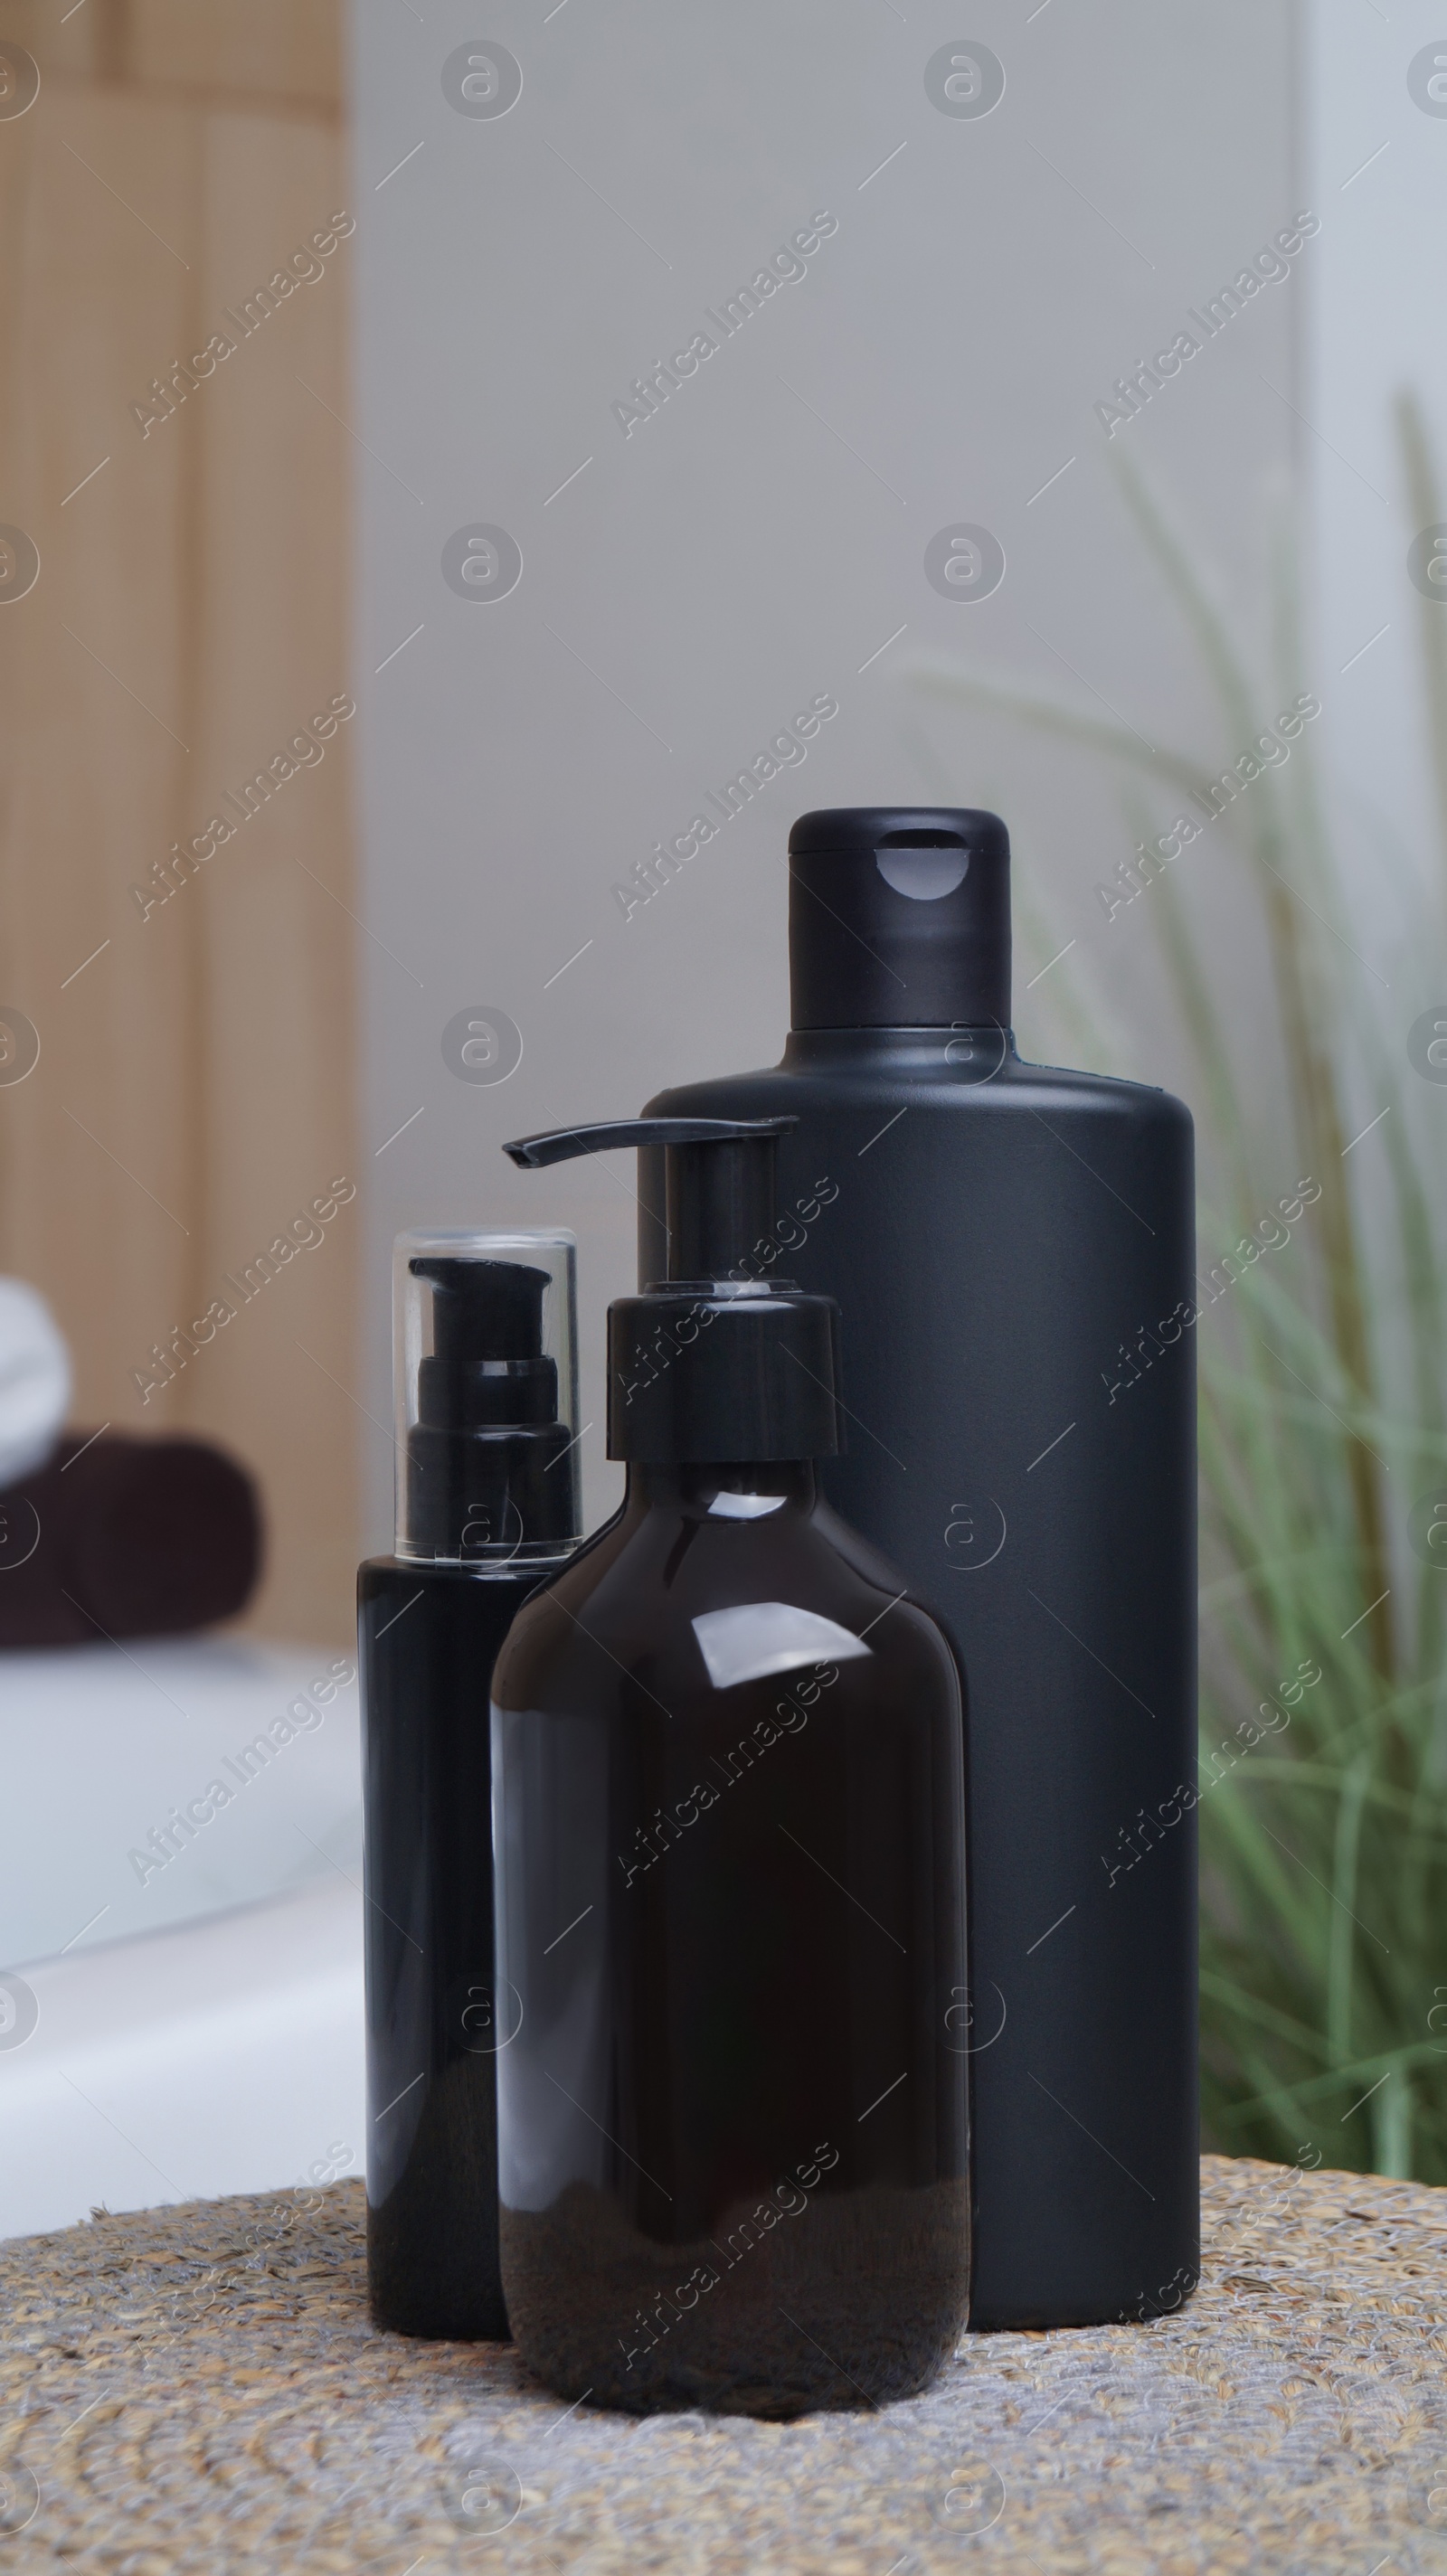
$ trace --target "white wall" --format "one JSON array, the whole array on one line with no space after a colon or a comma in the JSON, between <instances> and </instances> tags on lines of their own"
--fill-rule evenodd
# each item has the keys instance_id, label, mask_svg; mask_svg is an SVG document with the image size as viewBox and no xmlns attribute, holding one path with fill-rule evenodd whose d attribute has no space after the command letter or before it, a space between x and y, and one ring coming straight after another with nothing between
<instances>
[{"instance_id":1,"label":"white wall","mask_svg":"<svg viewBox=\"0 0 1447 2576\"><path fill-rule=\"evenodd\" d=\"M602 1306L632 1282L632 1167L622 1158L524 1179L497 1152L502 1138L565 1119L633 1112L660 1083L776 1057L787 1018L784 840L794 813L827 802L945 799L998 805L1013 827L1018 873L1137 1015L1151 935L1129 918L1107 926L1091 889L1130 848L1114 786L1078 754L924 694L911 674L931 654L1209 752L1213 726L1186 638L1130 528L1112 468L1127 453L1177 511L1235 623L1260 631L1265 525L1290 472L1307 248L1112 441L1093 413L1119 373L1171 339L1304 202L1295 164L1293 14L1234 0L1116 0L1107 18L1070 0L694 0L488 0L360 0L355 16L359 313L358 748L363 767L366 1130L373 1306L367 1404L385 1416L387 1244L403 1223L569 1219L579 1232L587 1415L600 1411ZM610 889L819 692L840 704L809 756L628 921ZM838 231L647 423L626 436L609 407L823 208ZM523 1032L523 1061L502 1086L466 1085L443 1066L441 1031L469 1003L497 1005ZM1006 577L987 600L947 600L924 577L928 540L955 521L985 525L1005 549ZM439 569L447 538L478 521L504 528L522 551L522 578L502 599L458 597ZM466 116L443 95L443 61L473 37L505 46L523 68L522 95L499 117ZM1004 64L1004 97L983 117L946 115L926 94L925 65L963 32ZM593 1519L615 1491L597 1428L584 1445ZM392 1449L373 1434L379 1540L385 1533ZM1169 1028L1146 1029L1144 1065L1176 1078ZM1020 991L1016 1018L1028 1050L1039 1005ZM1146 784L1163 826L1179 791Z\"/></svg>"},{"instance_id":2,"label":"white wall","mask_svg":"<svg viewBox=\"0 0 1447 2576\"><path fill-rule=\"evenodd\" d=\"M1329 696L1337 789L1335 821L1348 856L1357 930L1367 954L1390 970L1392 996L1383 1013L1400 1031L1444 990L1438 953L1398 956L1403 914L1383 852L1408 853L1407 878L1441 872L1441 846L1426 743L1421 673L1423 628L1440 624L1447 644L1447 590L1430 606L1412 585L1406 559L1420 523L1408 491L1394 405L1404 391L1418 396L1439 468L1438 516L1447 520L1447 341L1441 327L1441 266L1447 180L1447 22L1429 0L1397 0L1389 16L1356 0L1315 0L1308 23L1305 93L1310 180L1327 220L1311 275L1302 404L1313 424L1302 451L1312 496L1317 593L1315 625L1324 696ZM1441 73L1415 63L1424 50L1441 59ZM1424 106L1433 77L1441 94Z\"/></svg>"}]
</instances>

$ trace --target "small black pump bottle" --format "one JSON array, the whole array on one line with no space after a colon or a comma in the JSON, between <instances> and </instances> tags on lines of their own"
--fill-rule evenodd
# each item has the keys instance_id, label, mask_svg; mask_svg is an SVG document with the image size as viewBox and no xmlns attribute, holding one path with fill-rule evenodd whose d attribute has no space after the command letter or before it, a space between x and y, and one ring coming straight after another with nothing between
<instances>
[{"instance_id":1,"label":"small black pump bottle","mask_svg":"<svg viewBox=\"0 0 1447 2576\"><path fill-rule=\"evenodd\" d=\"M508 2314L521 2357L562 2397L636 2412L694 2407L779 2417L910 2396L953 2352L966 2317L969 2272L963 1760L961 1675L941 1627L819 1498L814 1462L838 1447L834 1301L761 1274L754 1249L775 1220L775 1143L793 1120L635 1122L525 1140L507 1150L527 1167L618 1144L666 1148L671 1257L663 1283L609 1307L609 1455L628 1461L624 1509L519 1613L494 1671L493 1747L499 1986L515 2026L498 2058L501 2255Z\"/></svg>"},{"instance_id":2,"label":"small black pump bottle","mask_svg":"<svg viewBox=\"0 0 1447 2576\"><path fill-rule=\"evenodd\" d=\"M400 1236L394 1266L397 1499L396 1555L363 1563L357 1586L364 1749L369 2295L378 2324L421 2336L505 2339L509 2331L497 2264L496 2061L509 2029L494 1980L488 1688L494 1657L522 1600L570 1551L579 1536L573 1243L568 1235L443 1232Z\"/></svg>"}]
</instances>

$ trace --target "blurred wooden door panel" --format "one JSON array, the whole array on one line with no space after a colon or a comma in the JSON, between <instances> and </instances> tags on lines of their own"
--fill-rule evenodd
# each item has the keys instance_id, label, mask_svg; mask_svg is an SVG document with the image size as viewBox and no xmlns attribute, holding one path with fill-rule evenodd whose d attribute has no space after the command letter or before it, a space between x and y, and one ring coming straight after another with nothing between
<instances>
[{"instance_id":1,"label":"blurred wooden door panel","mask_svg":"<svg viewBox=\"0 0 1447 2576\"><path fill-rule=\"evenodd\" d=\"M54 1301L77 1355L77 1418L133 1429L188 1427L225 1441L262 1477L272 1540L257 1621L273 1630L345 1636L356 1541L353 1345L358 1234L354 1204L307 1224L307 1205L355 1182L349 762L347 584L350 442L344 427L350 260L335 7L88 2L83 31L31 6L5 22L41 63L41 95L24 117L0 121L1 519L39 547L40 579L0 614L4 739L0 786L0 999L40 1030L41 1058L25 1082L0 1086L0 1266L34 1280ZM223 1287L281 1239L296 1247L247 1302ZM206 1340L190 1332L215 1300L238 1310ZM147 1355L171 1344L171 1381Z\"/></svg>"}]
</instances>

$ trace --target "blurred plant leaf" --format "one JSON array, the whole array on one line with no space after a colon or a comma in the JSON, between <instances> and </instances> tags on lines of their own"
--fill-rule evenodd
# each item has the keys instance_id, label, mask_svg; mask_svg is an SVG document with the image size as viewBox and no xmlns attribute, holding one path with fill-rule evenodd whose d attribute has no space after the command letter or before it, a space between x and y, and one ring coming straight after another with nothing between
<instances>
[{"instance_id":1,"label":"blurred plant leaf","mask_svg":"<svg viewBox=\"0 0 1447 2576\"><path fill-rule=\"evenodd\" d=\"M1300 1180L1282 1192L1281 1103L1260 1073L1262 1031L1231 1026L1234 978L1221 979L1182 864L1142 890L1189 1059L1205 1158L1226 1203L1200 1206L1200 1273L1213 1288L1198 1325L1203 1580L1201 1598L1202 2095L1206 2140L1229 2150L1292 2158L1311 2140L1328 2163L1447 2182L1447 1566L1426 1561L1408 1526L1413 1501L1447 1482L1447 1178L1439 1097L1404 1075L1399 1029L1383 1015L1384 977L1353 945L1309 726L1284 765L1268 769L1209 826L1213 846L1259 907ZM1239 754L1279 706L1305 690L1293 548L1278 548L1270 683L1252 671L1180 539L1135 470L1120 462L1121 488L1143 548L1196 651L1213 703L1208 736ZM1133 844L1148 841L1147 789L1197 795L1217 771L1207 750L1150 749L1127 727L932 657L912 666L917 690L1036 730L1115 773ZM1442 840L1431 901L1383 832L1378 862L1416 909L1414 947L1440 954L1447 875L1447 613L1422 602L1422 702ZM1042 1000L1089 1062L1111 1061L1108 1016L1091 994L1094 942L1022 910L1022 926L1052 975ZM1398 411L1403 477L1416 527L1435 523L1440 507L1419 409L1405 397ZM1226 1290L1226 1249L1310 1180L1321 1194ZM1381 1150L1356 1157L1367 1131Z\"/></svg>"}]
</instances>

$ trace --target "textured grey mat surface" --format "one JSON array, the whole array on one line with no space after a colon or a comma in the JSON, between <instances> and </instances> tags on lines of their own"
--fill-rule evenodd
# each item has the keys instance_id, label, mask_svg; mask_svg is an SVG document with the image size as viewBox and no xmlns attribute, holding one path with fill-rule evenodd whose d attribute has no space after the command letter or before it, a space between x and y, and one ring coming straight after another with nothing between
<instances>
[{"instance_id":1,"label":"textured grey mat surface","mask_svg":"<svg viewBox=\"0 0 1447 2576\"><path fill-rule=\"evenodd\" d=\"M83 2565L127 2576L334 2571L437 2576L439 2571L795 2571L806 2576L909 2576L918 2569L1220 2576L1267 2569L1290 2576L1408 2576L1447 2569L1447 2190L1207 2157L1203 2162L1205 2262L1202 2288L1181 2312L1148 2326L971 2338L928 2396L870 2415L820 2415L787 2425L564 2412L503 2347L418 2344L375 2332L365 2313L361 2187L157 2209L0 2246L0 2576Z\"/></svg>"}]
</instances>

